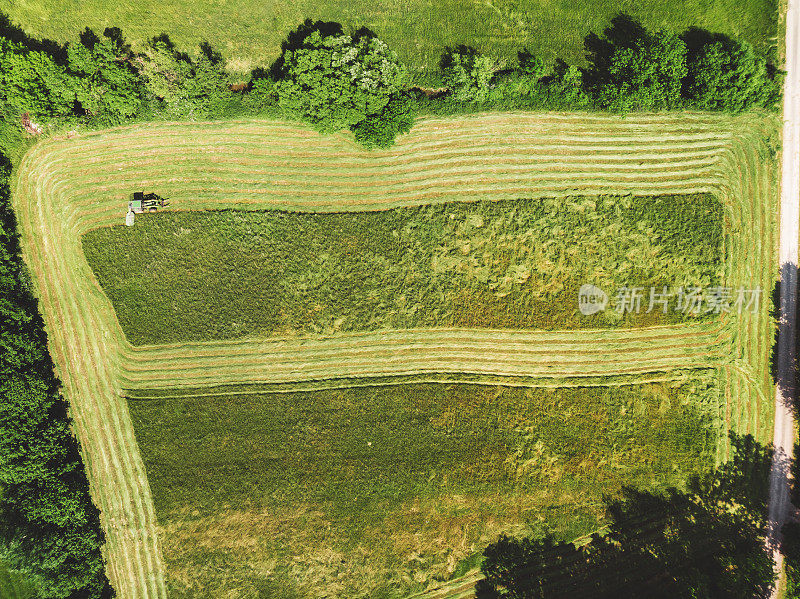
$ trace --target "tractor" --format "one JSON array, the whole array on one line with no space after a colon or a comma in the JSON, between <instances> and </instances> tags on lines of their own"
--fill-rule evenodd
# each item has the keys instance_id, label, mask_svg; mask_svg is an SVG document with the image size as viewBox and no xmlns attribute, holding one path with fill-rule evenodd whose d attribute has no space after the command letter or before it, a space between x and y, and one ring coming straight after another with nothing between
<instances>
[{"instance_id":1,"label":"tractor","mask_svg":"<svg viewBox=\"0 0 800 599\"><path fill-rule=\"evenodd\" d=\"M163 198L154 193L133 192L131 201L129 203L129 212L137 213L143 213L147 212L152 213L157 212L159 207L165 207L169 205L168 199Z\"/></svg>"}]
</instances>

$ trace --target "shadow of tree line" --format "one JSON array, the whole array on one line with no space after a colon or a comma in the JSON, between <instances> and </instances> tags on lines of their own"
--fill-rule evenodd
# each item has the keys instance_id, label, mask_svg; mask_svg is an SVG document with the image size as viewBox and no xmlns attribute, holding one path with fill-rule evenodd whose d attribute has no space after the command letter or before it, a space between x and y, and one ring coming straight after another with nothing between
<instances>
[{"instance_id":1,"label":"shadow of tree line","mask_svg":"<svg viewBox=\"0 0 800 599\"><path fill-rule=\"evenodd\" d=\"M608 534L594 534L583 547L549 537L515 539L504 536L486 549L481 569L485 577L476 586L477 599L632 598L750 598L769 597L773 584L773 558L767 547L769 482L773 456L773 448L759 444L750 436L731 435L731 459L707 476L691 480L686 491L671 490L661 495L625 487L621 500L607 500Z\"/></svg>"},{"instance_id":2,"label":"shadow of tree line","mask_svg":"<svg viewBox=\"0 0 800 599\"><path fill-rule=\"evenodd\" d=\"M783 287L797 289L798 272L796 264L783 263L780 270L780 278L773 289L771 315L776 323L772 352L771 369L773 380L796 420L800 406L797 392L798 360L800 353L800 339L797 334L797 323L800 316L800 304L796 294L782 293ZM800 598L800 525L796 506L800 505L800 459L800 444L795 436L794 443L794 457L787 471L781 472L782 484L788 486L792 513L787 515L787 521L781 528L781 551L784 557L786 580L786 599ZM783 311L787 314L792 314L793 318L781 319L783 301ZM778 363L781 355L785 356L783 364Z\"/></svg>"}]
</instances>

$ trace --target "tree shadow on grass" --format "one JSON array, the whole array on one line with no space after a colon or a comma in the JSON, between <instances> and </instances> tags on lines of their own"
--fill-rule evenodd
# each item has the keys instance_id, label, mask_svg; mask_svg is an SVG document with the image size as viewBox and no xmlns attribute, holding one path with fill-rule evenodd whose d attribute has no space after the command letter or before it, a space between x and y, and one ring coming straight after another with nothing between
<instances>
[{"instance_id":1,"label":"tree shadow on grass","mask_svg":"<svg viewBox=\"0 0 800 599\"><path fill-rule=\"evenodd\" d=\"M66 46L50 39L45 38L40 40L29 36L4 13L0 12L0 36L14 42L19 43L32 50L45 52L51 55L57 63L64 64L66 61Z\"/></svg>"},{"instance_id":2,"label":"tree shadow on grass","mask_svg":"<svg viewBox=\"0 0 800 599\"><path fill-rule=\"evenodd\" d=\"M475 585L478 599L512 598L517 599L590 598L595 599L712 597L716 598L769 597L773 582L773 559L767 548L769 483L773 456L772 448L758 443L750 436L731 435L732 459L706 477L693 479L685 492L673 489L661 495L625 487L622 500L606 500L609 529L606 535L594 534L587 544L579 547L550 537L515 539L503 536L486 550L482 570L486 578Z\"/></svg>"}]
</instances>

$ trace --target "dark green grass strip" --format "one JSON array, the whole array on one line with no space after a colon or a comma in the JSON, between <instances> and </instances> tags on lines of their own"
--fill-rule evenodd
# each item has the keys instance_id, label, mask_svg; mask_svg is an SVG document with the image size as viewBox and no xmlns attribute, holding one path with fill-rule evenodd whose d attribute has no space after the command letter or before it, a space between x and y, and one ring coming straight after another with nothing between
<instances>
[{"instance_id":1,"label":"dark green grass strip","mask_svg":"<svg viewBox=\"0 0 800 599\"><path fill-rule=\"evenodd\" d=\"M505 529L522 526L526 520L551 528L565 538L576 538L602 525L602 495L616 493L623 484L653 489L679 484L711 465L716 433L699 409L697 382L683 384L651 384L613 388L544 389L448 384L397 385L290 393L235 394L158 398L128 403L162 527L179 531L257 513L276 518L299 511L310 515L291 522L292 541L281 539L288 529L270 539L259 537L260 524L247 527L241 546L228 540L215 550L202 538L191 537L194 549L167 544L165 554L171 584L180 596L210 597L233 579L245 589L276 582L324 545L342 554L337 567L345 594L366 591L364 584L395 585L410 568L401 539L418 529L423 538L451 538L455 531L426 529L429 523L447 520L455 502L474 507L458 513L458 535L468 537L467 550L453 543L460 560L474 551L487 522ZM254 554L254 546L274 560L271 573L254 577L254 564L264 556ZM444 557L432 548L420 558L429 572L440 571ZM205 574L189 583L181 580L181 573L194 569ZM377 577L362 581L363 566ZM215 563L215 572L203 570L202 563ZM298 576L315 578L313 571Z\"/></svg>"},{"instance_id":2,"label":"dark green grass strip","mask_svg":"<svg viewBox=\"0 0 800 599\"><path fill-rule=\"evenodd\" d=\"M114 306L126 337L135 345L262 336L420 327L519 328L545 329L651 325L680 321L681 315L648 312L647 290L639 313L621 318L611 311L587 318L577 311L577 290L584 282L599 284L612 296L619 286L654 287L714 284L720 268L723 220L721 204L709 194L692 196L571 198L446 204L364 213L328 214L229 211L160 213L140 216L134 227L115 226L92 230L82 238L85 255Z\"/></svg>"}]
</instances>

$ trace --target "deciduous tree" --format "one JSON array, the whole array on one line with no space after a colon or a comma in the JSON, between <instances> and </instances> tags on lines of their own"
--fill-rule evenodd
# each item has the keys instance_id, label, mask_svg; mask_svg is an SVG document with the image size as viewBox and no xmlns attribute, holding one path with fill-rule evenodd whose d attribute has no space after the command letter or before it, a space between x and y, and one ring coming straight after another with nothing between
<instances>
[{"instance_id":1,"label":"deciduous tree","mask_svg":"<svg viewBox=\"0 0 800 599\"><path fill-rule=\"evenodd\" d=\"M489 97L496 65L492 59L477 52L475 48L463 45L453 48L447 48L441 59L441 65L443 80L456 100L467 102L485 102Z\"/></svg>"},{"instance_id":2,"label":"deciduous tree","mask_svg":"<svg viewBox=\"0 0 800 599\"><path fill-rule=\"evenodd\" d=\"M683 94L692 105L704 110L723 110L731 112L739 112L754 107L773 107L779 99L782 77L765 58L757 54L751 44L722 34L713 34L693 27L681 36L688 48L687 64L688 72L683 82Z\"/></svg>"},{"instance_id":3,"label":"deciduous tree","mask_svg":"<svg viewBox=\"0 0 800 599\"><path fill-rule=\"evenodd\" d=\"M81 36L81 43L71 44L67 48L69 70L76 76L76 97L83 110L91 115L103 117L111 121L117 121L133 116L142 104L142 87L139 75L133 66L130 46L126 44L119 28L106 28L101 40L88 27Z\"/></svg>"},{"instance_id":4,"label":"deciduous tree","mask_svg":"<svg viewBox=\"0 0 800 599\"><path fill-rule=\"evenodd\" d=\"M329 133L355 126L369 118L376 120L392 98L396 98L405 86L405 71L394 52L371 32L363 28L353 35L345 35L338 24L307 21L288 37L281 56L272 69L280 105L288 112L309 123L320 132Z\"/></svg>"},{"instance_id":5,"label":"deciduous tree","mask_svg":"<svg viewBox=\"0 0 800 599\"><path fill-rule=\"evenodd\" d=\"M674 109L682 106L681 85L687 71L686 59L687 49L685 43L675 34L665 31L650 32L627 15L619 15L612 20L612 24L604 32L602 37L592 34L586 37L587 58L590 64L587 74L587 81L600 106L619 111L665 109Z\"/></svg>"}]
</instances>

